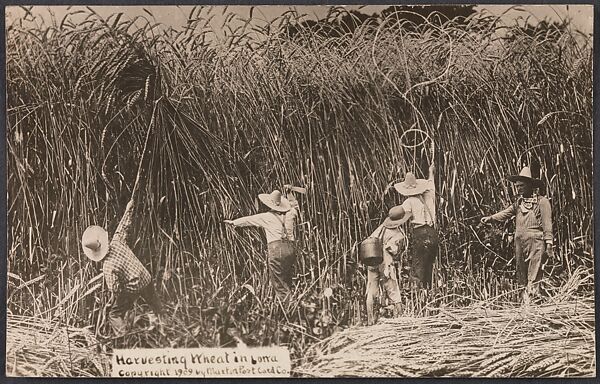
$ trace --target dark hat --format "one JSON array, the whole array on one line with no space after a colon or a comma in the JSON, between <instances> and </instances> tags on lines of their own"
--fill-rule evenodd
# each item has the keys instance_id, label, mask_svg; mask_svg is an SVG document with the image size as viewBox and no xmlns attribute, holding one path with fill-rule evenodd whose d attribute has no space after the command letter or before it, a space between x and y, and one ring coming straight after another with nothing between
<instances>
[{"instance_id":1,"label":"dark hat","mask_svg":"<svg viewBox=\"0 0 600 384\"><path fill-rule=\"evenodd\" d=\"M528 167L524 167L518 175L511 175L507 177L508 180L512 182L521 181L526 182L531 184L535 187L541 187L543 184L541 180L540 179L536 179L532 177L530 168Z\"/></svg>"}]
</instances>

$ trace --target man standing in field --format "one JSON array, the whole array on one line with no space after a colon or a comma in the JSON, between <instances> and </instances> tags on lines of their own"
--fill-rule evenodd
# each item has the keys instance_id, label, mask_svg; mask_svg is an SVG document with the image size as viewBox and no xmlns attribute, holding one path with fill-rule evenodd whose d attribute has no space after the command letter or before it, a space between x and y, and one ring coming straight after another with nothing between
<instances>
[{"instance_id":1,"label":"man standing in field","mask_svg":"<svg viewBox=\"0 0 600 384\"><path fill-rule=\"evenodd\" d=\"M397 192L406 197L403 203L390 209L388 217L392 220L400 220L407 216L412 227L412 235L409 246L412 255L410 273L413 284L420 288L430 288L431 286L433 264L438 255L438 234L434 227L436 218L435 202L434 163L429 166L429 176L427 180L417 179L413 173L408 172L403 182L393 185Z\"/></svg>"},{"instance_id":2,"label":"man standing in field","mask_svg":"<svg viewBox=\"0 0 600 384\"><path fill-rule=\"evenodd\" d=\"M510 175L507 179L515 184L519 197L516 202L507 208L490 216L483 217L481 221L486 224L493 220L500 222L505 221L515 216L516 220L515 237L514 237L517 279L520 285L526 286L522 295L525 304L529 303L531 296L536 297L539 293L539 282L542 276L542 257L545 251L549 257L554 258L552 229L551 206L549 200L544 196L537 195L536 190L542 186L541 180L532 178L530 167L524 167L518 175Z\"/></svg>"},{"instance_id":3,"label":"man standing in field","mask_svg":"<svg viewBox=\"0 0 600 384\"><path fill-rule=\"evenodd\" d=\"M286 214L291 208L291 204L282 194L279 190L275 190L269 194L265 193L258 195L258 198L263 205L268 208L268 212L263 212L248 216L241 217L234 220L224 220L225 223L234 227L259 227L264 229L266 237L268 255L267 260L270 279L278 300L282 305L287 306L291 300L293 267L296 261L296 252L294 240L289 238L290 234L294 235L294 228L288 228L289 224L288 218Z\"/></svg>"},{"instance_id":4,"label":"man standing in field","mask_svg":"<svg viewBox=\"0 0 600 384\"><path fill-rule=\"evenodd\" d=\"M123 336L127 331L129 325L125 319L127 312L132 309L138 297L141 295L156 315L162 314L162 306L153 286L150 274L127 244L128 231L131 225L134 208L135 188L131 199L127 205L126 210L110 242L108 240L108 233L100 226L92 225L85 230L82 237L83 251L88 258L96 262L102 262L104 277L106 283L113 296L112 304L108 314L109 320L115 336ZM156 316L149 316L152 323L157 321Z\"/></svg>"}]
</instances>

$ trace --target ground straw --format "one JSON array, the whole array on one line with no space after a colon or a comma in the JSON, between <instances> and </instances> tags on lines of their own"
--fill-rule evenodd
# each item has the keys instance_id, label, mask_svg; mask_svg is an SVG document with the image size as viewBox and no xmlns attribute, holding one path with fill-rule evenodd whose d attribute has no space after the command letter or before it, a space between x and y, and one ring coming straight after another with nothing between
<instances>
[{"instance_id":1,"label":"ground straw","mask_svg":"<svg viewBox=\"0 0 600 384\"><path fill-rule=\"evenodd\" d=\"M405 317L385 319L370 327L352 327L336 334L312 346L303 358L298 360L295 375L306 377L584 377L595 375L595 322L594 301L592 296L568 296L560 295L541 305L504 307L500 310L483 301L469 307L453 308L440 307L438 315L426 317Z\"/></svg>"}]
</instances>

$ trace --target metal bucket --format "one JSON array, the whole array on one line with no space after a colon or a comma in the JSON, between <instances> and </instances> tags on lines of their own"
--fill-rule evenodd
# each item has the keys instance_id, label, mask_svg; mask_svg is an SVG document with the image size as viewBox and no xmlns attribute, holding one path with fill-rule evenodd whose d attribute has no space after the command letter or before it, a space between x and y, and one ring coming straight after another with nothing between
<instances>
[{"instance_id":1,"label":"metal bucket","mask_svg":"<svg viewBox=\"0 0 600 384\"><path fill-rule=\"evenodd\" d=\"M383 262L383 249L382 240L374 237L370 237L365 240L360 244L359 253L359 258L362 263L368 266L377 266Z\"/></svg>"}]
</instances>

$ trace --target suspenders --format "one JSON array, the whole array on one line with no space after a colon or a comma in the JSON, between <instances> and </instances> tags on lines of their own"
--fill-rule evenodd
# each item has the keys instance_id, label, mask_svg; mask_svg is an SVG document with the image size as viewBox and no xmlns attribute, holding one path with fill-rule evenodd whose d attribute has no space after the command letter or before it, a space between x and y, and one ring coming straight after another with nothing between
<instances>
[{"instance_id":1,"label":"suspenders","mask_svg":"<svg viewBox=\"0 0 600 384\"><path fill-rule=\"evenodd\" d=\"M419 194L418 198L421 202L427 211L431 222L429 225L427 222L425 224L433 227L435 226L435 222L434 217L431 212L430 209L424 200L424 199L421 194L420 196Z\"/></svg>"},{"instance_id":2,"label":"suspenders","mask_svg":"<svg viewBox=\"0 0 600 384\"><path fill-rule=\"evenodd\" d=\"M281 240L288 240L288 236L285 224L285 214L281 215L278 214L274 212L272 212L279 221L281 221L282 227L282 236Z\"/></svg>"}]
</instances>

